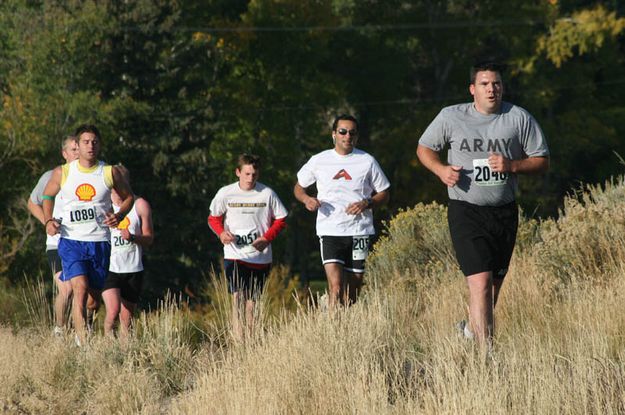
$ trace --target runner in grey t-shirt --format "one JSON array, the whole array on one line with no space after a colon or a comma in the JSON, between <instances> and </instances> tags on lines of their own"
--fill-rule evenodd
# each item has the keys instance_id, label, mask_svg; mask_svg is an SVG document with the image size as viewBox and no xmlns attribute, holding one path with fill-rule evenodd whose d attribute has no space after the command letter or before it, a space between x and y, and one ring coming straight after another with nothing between
<instances>
[{"instance_id":1,"label":"runner in grey t-shirt","mask_svg":"<svg viewBox=\"0 0 625 415\"><path fill-rule=\"evenodd\" d=\"M469 324L464 332L468 337L475 333L479 344L491 345L493 330L493 310L510 261L516 237L518 211L514 200L517 183L517 174L543 173L549 166L549 152L544 134L533 117L524 109L502 101L503 87L500 65L492 63L476 64L471 71L470 91L474 98L473 102L444 108L421 136L417 150L418 159L447 186L450 200L448 214L450 232L460 267L466 277L469 290ZM439 152L449 145L447 165L440 161Z\"/></svg>"},{"instance_id":2,"label":"runner in grey t-shirt","mask_svg":"<svg viewBox=\"0 0 625 415\"><path fill-rule=\"evenodd\" d=\"M71 284L60 280L61 268L61 262L57 251L59 237L47 235L46 244L46 251L49 264L57 290L54 302L54 317L55 321L54 334L61 335L67 323L66 316L70 298L72 293ZM45 188L52 175L52 169L42 175L27 201L27 205L30 212L41 224L45 226L44 214L42 209ZM70 162L78 158L78 146L73 136L66 136L62 143L61 153L66 162ZM62 210L62 201L58 200L55 204L54 216L59 217Z\"/></svg>"}]
</instances>

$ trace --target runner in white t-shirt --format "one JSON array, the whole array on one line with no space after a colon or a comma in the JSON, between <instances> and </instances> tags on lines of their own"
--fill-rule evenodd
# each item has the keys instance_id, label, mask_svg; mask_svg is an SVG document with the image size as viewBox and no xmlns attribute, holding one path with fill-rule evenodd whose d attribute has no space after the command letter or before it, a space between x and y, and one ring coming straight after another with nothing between
<instances>
[{"instance_id":1,"label":"runner in white t-shirt","mask_svg":"<svg viewBox=\"0 0 625 415\"><path fill-rule=\"evenodd\" d=\"M233 296L232 318L234 335L238 339L244 338L241 322L245 317L248 336L253 332L255 302L259 297L271 267L272 259L271 242L286 226L285 220L288 212L274 191L262 183L257 182L260 170L260 158L254 155L242 154L239 158L235 172L239 181L220 188L210 205L209 226L216 234L224 246L224 268L230 292ZM245 313L241 312L245 303Z\"/></svg>"},{"instance_id":2,"label":"runner in white t-shirt","mask_svg":"<svg viewBox=\"0 0 625 415\"><path fill-rule=\"evenodd\" d=\"M358 122L353 116L344 114L337 117L333 122L332 133L334 148L312 156L297 174L298 181L294 189L295 198L303 203L309 211L317 211L316 231L320 239L321 255L329 287L329 305L334 306L339 300L344 304L354 303L362 286L365 262L374 230L372 208L388 202L390 184L376 160L364 151L355 148L358 136ZM309 196L305 189L315 183L318 192L316 197Z\"/></svg>"}]
</instances>

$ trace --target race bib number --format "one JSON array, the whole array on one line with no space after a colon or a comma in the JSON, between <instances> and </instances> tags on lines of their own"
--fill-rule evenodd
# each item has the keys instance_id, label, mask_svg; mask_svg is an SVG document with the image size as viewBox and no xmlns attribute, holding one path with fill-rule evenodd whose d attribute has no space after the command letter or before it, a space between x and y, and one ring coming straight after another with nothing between
<instances>
[{"instance_id":1,"label":"race bib number","mask_svg":"<svg viewBox=\"0 0 625 415\"><path fill-rule=\"evenodd\" d=\"M70 222L73 224L78 224L91 222L95 222L97 218L95 206L84 206L86 207L76 208L70 211Z\"/></svg>"},{"instance_id":2,"label":"race bib number","mask_svg":"<svg viewBox=\"0 0 625 415\"><path fill-rule=\"evenodd\" d=\"M509 173L497 172L492 171L488 163L488 159L473 159L473 180L476 185L481 186L492 186L507 184L508 174Z\"/></svg>"},{"instance_id":3,"label":"race bib number","mask_svg":"<svg viewBox=\"0 0 625 415\"><path fill-rule=\"evenodd\" d=\"M369 243L369 235L363 236L353 236L352 253L352 260L364 260L368 257Z\"/></svg>"},{"instance_id":4,"label":"race bib number","mask_svg":"<svg viewBox=\"0 0 625 415\"><path fill-rule=\"evenodd\" d=\"M255 230L235 231L235 244L240 251L245 254L252 254L258 252L255 247L251 245L259 236L259 233Z\"/></svg>"},{"instance_id":5,"label":"race bib number","mask_svg":"<svg viewBox=\"0 0 625 415\"><path fill-rule=\"evenodd\" d=\"M127 248L128 248L134 243L130 241L123 239L121 235L117 235L113 236L113 247L122 249Z\"/></svg>"}]
</instances>

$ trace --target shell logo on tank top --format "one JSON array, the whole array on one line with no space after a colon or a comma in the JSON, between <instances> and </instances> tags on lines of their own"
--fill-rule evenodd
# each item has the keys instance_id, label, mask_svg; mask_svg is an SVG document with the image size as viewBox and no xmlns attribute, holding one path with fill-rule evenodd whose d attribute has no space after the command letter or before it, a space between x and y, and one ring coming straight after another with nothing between
<instances>
[{"instance_id":1,"label":"shell logo on tank top","mask_svg":"<svg viewBox=\"0 0 625 415\"><path fill-rule=\"evenodd\" d=\"M117 228L121 230L126 229L128 229L130 222L129 218L127 216L118 224Z\"/></svg>"},{"instance_id":2,"label":"shell logo on tank top","mask_svg":"<svg viewBox=\"0 0 625 415\"><path fill-rule=\"evenodd\" d=\"M340 180L338 179L343 178L346 180L352 180L352 178L349 174L345 169L341 169L333 178L333 180Z\"/></svg>"},{"instance_id":3,"label":"shell logo on tank top","mask_svg":"<svg viewBox=\"0 0 625 415\"><path fill-rule=\"evenodd\" d=\"M94 196L96 195L96 191L95 189L91 184L87 183L83 183L78 186L75 191L75 195L77 196L80 201L92 201Z\"/></svg>"}]
</instances>

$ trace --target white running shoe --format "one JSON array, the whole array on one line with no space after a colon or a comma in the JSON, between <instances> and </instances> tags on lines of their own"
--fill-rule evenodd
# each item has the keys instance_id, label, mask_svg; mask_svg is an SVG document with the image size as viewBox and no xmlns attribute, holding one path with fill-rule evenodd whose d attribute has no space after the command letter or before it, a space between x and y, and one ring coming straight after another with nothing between
<instances>
[{"instance_id":1,"label":"white running shoe","mask_svg":"<svg viewBox=\"0 0 625 415\"><path fill-rule=\"evenodd\" d=\"M470 339L474 339L474 335L470 330L468 322L466 320L462 320L457 323L456 324L456 328L464 338Z\"/></svg>"},{"instance_id":2,"label":"white running shoe","mask_svg":"<svg viewBox=\"0 0 625 415\"><path fill-rule=\"evenodd\" d=\"M327 293L324 293L323 295L319 297L318 302L318 306L321 313L327 313L329 309L329 297Z\"/></svg>"},{"instance_id":3,"label":"white running shoe","mask_svg":"<svg viewBox=\"0 0 625 415\"><path fill-rule=\"evenodd\" d=\"M55 325L53 331L53 336L57 338L63 337L64 333L64 332L63 328Z\"/></svg>"}]
</instances>

